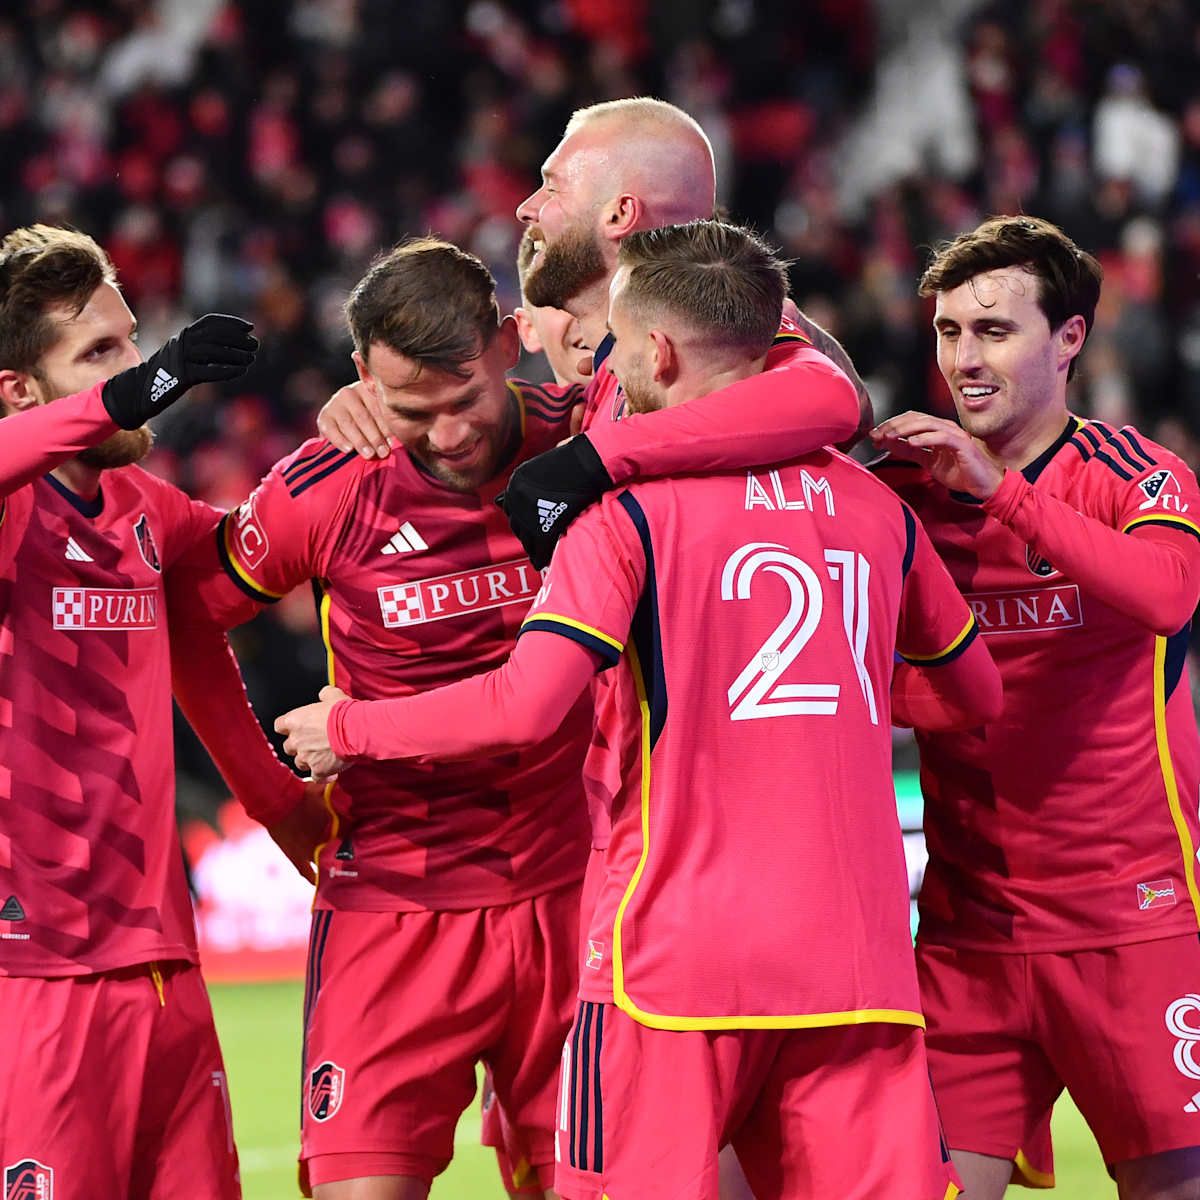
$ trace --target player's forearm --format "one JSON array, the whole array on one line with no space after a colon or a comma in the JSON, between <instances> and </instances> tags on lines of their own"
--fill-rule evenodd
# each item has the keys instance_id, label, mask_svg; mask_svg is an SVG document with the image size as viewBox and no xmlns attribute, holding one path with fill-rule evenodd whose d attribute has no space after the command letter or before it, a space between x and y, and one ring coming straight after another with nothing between
<instances>
[{"instance_id":1,"label":"player's forearm","mask_svg":"<svg viewBox=\"0 0 1200 1200\"><path fill-rule=\"evenodd\" d=\"M859 423L859 400L854 388L843 372L816 349L798 344L780 365L711 394L673 408L632 416L618 422L596 422L586 433L616 485L634 478L649 478L686 473L747 468L780 461L852 437Z\"/></svg>"},{"instance_id":2,"label":"player's forearm","mask_svg":"<svg viewBox=\"0 0 1200 1200\"><path fill-rule=\"evenodd\" d=\"M904 662L896 664L891 691L893 724L934 732L972 728L996 719L1002 710L1003 691L1001 678L982 638L976 638L960 657L945 665L922 667Z\"/></svg>"},{"instance_id":3,"label":"player's forearm","mask_svg":"<svg viewBox=\"0 0 1200 1200\"><path fill-rule=\"evenodd\" d=\"M983 504L986 510L1086 592L1159 636L1170 636L1190 620L1200 600L1200 541L1181 527L1147 525L1127 534L1082 514L1068 504L1033 487L1017 472L1007 471L998 491Z\"/></svg>"},{"instance_id":4,"label":"player's forearm","mask_svg":"<svg viewBox=\"0 0 1200 1200\"><path fill-rule=\"evenodd\" d=\"M327 728L331 748L339 758L383 760L425 758L448 760L484 757L533 745L554 733L595 674L598 662L589 650L555 634L534 632L523 635L508 662L497 670L412 696L380 701L343 701L332 709Z\"/></svg>"},{"instance_id":5,"label":"player's forearm","mask_svg":"<svg viewBox=\"0 0 1200 1200\"><path fill-rule=\"evenodd\" d=\"M81 451L98 444L119 430L101 400L102 383L89 389L6 417L0 427L0 496L6 496L72 458Z\"/></svg>"},{"instance_id":6,"label":"player's forearm","mask_svg":"<svg viewBox=\"0 0 1200 1200\"><path fill-rule=\"evenodd\" d=\"M278 759L250 706L238 665L223 631L215 623L195 616L187 619L168 597L173 692L180 708L206 749L231 792L250 816L267 826L290 811L304 798L303 782Z\"/></svg>"}]
</instances>

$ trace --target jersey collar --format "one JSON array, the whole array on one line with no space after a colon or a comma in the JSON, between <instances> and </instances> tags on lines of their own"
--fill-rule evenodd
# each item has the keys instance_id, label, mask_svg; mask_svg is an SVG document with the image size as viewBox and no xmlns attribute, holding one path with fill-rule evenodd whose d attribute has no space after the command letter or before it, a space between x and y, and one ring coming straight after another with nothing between
<instances>
[{"instance_id":1,"label":"jersey collar","mask_svg":"<svg viewBox=\"0 0 1200 1200\"><path fill-rule=\"evenodd\" d=\"M610 331L604 337L594 352L593 361L593 377L610 353L615 343L615 337Z\"/></svg>"},{"instance_id":2,"label":"jersey collar","mask_svg":"<svg viewBox=\"0 0 1200 1200\"><path fill-rule=\"evenodd\" d=\"M92 500L85 500L67 487L51 474L48 473L42 478L83 516L87 518L94 519L102 513L104 505L104 498L102 489L98 490L96 497Z\"/></svg>"},{"instance_id":3,"label":"jersey collar","mask_svg":"<svg viewBox=\"0 0 1200 1200\"><path fill-rule=\"evenodd\" d=\"M1058 453L1067 443L1076 431L1077 422L1075 416L1070 416L1066 425L1062 432L1054 442L1034 460L1021 469L1022 476L1031 484L1035 483L1040 475ZM980 506L983 502L971 494L957 491L950 491L949 495L957 502L976 506Z\"/></svg>"}]
</instances>

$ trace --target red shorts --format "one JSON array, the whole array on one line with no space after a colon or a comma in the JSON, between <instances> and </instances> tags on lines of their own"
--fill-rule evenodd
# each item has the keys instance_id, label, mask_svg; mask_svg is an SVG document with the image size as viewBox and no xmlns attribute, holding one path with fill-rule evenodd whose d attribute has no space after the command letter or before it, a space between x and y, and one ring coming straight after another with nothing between
<instances>
[{"instance_id":1,"label":"red shorts","mask_svg":"<svg viewBox=\"0 0 1200 1200\"><path fill-rule=\"evenodd\" d=\"M549 1172L552 1161L557 1069L577 987L578 884L516 904L462 912L377 913L321 910L314 913L306 994L301 1154L304 1187L374 1175L404 1175L430 1182L452 1158L455 1125L476 1091L476 1063L487 1064L515 1146L535 1171Z\"/></svg>"},{"instance_id":2,"label":"red shorts","mask_svg":"<svg viewBox=\"0 0 1200 1200\"><path fill-rule=\"evenodd\" d=\"M225 1075L210 1006L198 967L180 962L65 978L0 977L0 1167L4 1197L52 1196L57 1200L136 1196L150 1200L239 1200L241 1193Z\"/></svg>"},{"instance_id":3,"label":"red shorts","mask_svg":"<svg viewBox=\"0 0 1200 1200\"><path fill-rule=\"evenodd\" d=\"M1200 1144L1200 940L1190 935L1095 950L1021 955L961 950L918 943L918 970L928 1030L929 1064L951 1147L1014 1160L1042 1186L1053 1185L1047 1128L1052 1105L1065 1086L1092 1130L1107 1164Z\"/></svg>"},{"instance_id":4,"label":"red shorts","mask_svg":"<svg viewBox=\"0 0 1200 1200\"><path fill-rule=\"evenodd\" d=\"M611 1005L581 1002L564 1054L558 1113L556 1190L566 1200L653 1195L658 1200L719 1200L718 1150L730 1141L758 1200L811 1196L869 1200L943 1200L958 1194L959 1184L942 1141L919 1028L882 1024L807 1029L670 1032L644 1027Z\"/></svg>"}]
</instances>

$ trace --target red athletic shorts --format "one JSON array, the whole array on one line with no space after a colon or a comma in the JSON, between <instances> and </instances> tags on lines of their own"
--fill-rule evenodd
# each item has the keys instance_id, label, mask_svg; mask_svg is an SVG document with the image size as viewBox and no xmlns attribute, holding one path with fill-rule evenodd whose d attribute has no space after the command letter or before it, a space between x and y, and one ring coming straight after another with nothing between
<instances>
[{"instance_id":1,"label":"red athletic shorts","mask_svg":"<svg viewBox=\"0 0 1200 1200\"><path fill-rule=\"evenodd\" d=\"M0 1167L4 1197L94 1200L98 1197L137 1197L141 1200L239 1200L241 1193L225 1075L210 1006L198 967L179 962L66 978L0 977Z\"/></svg>"},{"instance_id":2,"label":"red athletic shorts","mask_svg":"<svg viewBox=\"0 0 1200 1200\"><path fill-rule=\"evenodd\" d=\"M1107 1164L1200 1144L1200 939L1193 934L1103 949L1022 955L960 950L918 943L918 969L928 1029L929 1064L951 1147L1014 1160L1045 1187L1053 1183L1047 1129L1051 1107L1065 1086L1092 1130Z\"/></svg>"},{"instance_id":3,"label":"red athletic shorts","mask_svg":"<svg viewBox=\"0 0 1200 1200\"><path fill-rule=\"evenodd\" d=\"M566 1200L654 1196L655 1200L719 1200L718 1151L731 1141L757 1200L788 1200L800 1196L866 1200L940 1200L957 1195L960 1187L941 1136L919 1028L878 1024L797 1030L670 1032L646 1028L611 1005L581 1002L564 1052L558 1116L556 1190Z\"/></svg>"},{"instance_id":4,"label":"red athletic shorts","mask_svg":"<svg viewBox=\"0 0 1200 1200\"><path fill-rule=\"evenodd\" d=\"M557 1069L577 990L578 884L516 904L462 912L379 913L318 910L313 916L305 1006L305 1037L301 1139L302 1187L375 1175L402 1175L430 1181L450 1163L456 1122L475 1094L477 1062L488 1066L513 1139L535 1172L549 1173L552 1161Z\"/></svg>"}]
</instances>

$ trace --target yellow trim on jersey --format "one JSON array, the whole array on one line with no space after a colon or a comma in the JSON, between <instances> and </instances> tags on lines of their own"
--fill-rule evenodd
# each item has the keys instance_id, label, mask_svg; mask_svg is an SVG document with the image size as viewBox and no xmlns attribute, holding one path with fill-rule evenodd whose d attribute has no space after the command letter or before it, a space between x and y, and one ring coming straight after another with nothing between
<instances>
[{"instance_id":1,"label":"yellow trim on jersey","mask_svg":"<svg viewBox=\"0 0 1200 1200\"><path fill-rule=\"evenodd\" d=\"M942 1200L956 1200L956 1197L962 1194L962 1190L952 1182L948 1182L946 1191Z\"/></svg>"},{"instance_id":2,"label":"yellow trim on jersey","mask_svg":"<svg viewBox=\"0 0 1200 1200\"><path fill-rule=\"evenodd\" d=\"M1195 848L1181 807L1166 727L1165 666L1167 639L1157 635L1155 642L1153 700L1156 741L1160 768L1165 787L1167 799L1182 853L1184 874L1195 914L1200 925L1200 890L1197 886L1195 867Z\"/></svg>"},{"instance_id":3,"label":"yellow trim on jersey","mask_svg":"<svg viewBox=\"0 0 1200 1200\"><path fill-rule=\"evenodd\" d=\"M263 596L276 600L281 599L285 593L278 593L266 588L250 575L240 563L231 547L231 520L226 519L223 530L227 561L242 580L253 590Z\"/></svg>"},{"instance_id":4,"label":"yellow trim on jersey","mask_svg":"<svg viewBox=\"0 0 1200 1200\"><path fill-rule=\"evenodd\" d=\"M7 499L0 501L0 526L2 526L7 514Z\"/></svg>"},{"instance_id":5,"label":"yellow trim on jersey","mask_svg":"<svg viewBox=\"0 0 1200 1200\"><path fill-rule=\"evenodd\" d=\"M1200 536L1200 525L1180 516L1163 512L1133 518L1120 532L1126 533L1135 528L1146 523L1163 524L1175 524L1186 528Z\"/></svg>"},{"instance_id":6,"label":"yellow trim on jersey","mask_svg":"<svg viewBox=\"0 0 1200 1200\"><path fill-rule=\"evenodd\" d=\"M624 644L595 628L577 620L558 614L543 612L539 612L526 617L522 622L522 628L531 622L546 621L560 624L581 631L612 647L619 653L623 652L625 648Z\"/></svg>"},{"instance_id":7,"label":"yellow trim on jersey","mask_svg":"<svg viewBox=\"0 0 1200 1200\"><path fill-rule=\"evenodd\" d=\"M813 346L812 340L808 335L797 329L776 332L772 342L772 346L778 345L791 341L798 341L809 346Z\"/></svg>"},{"instance_id":8,"label":"yellow trim on jersey","mask_svg":"<svg viewBox=\"0 0 1200 1200\"><path fill-rule=\"evenodd\" d=\"M823 1013L776 1015L757 1014L711 1017L685 1016L651 1013L641 1009L625 990L622 933L625 913L643 875L650 849L650 789L651 765L650 710L641 666L635 646L631 643L627 651L632 669L641 715L641 817L643 848L641 856L618 908L614 922L612 959L614 1000L617 1007L639 1023L651 1028L674 1031L737 1029L789 1029L883 1023L926 1027L922 1013L906 1010L882 1009L851 1010Z\"/></svg>"},{"instance_id":9,"label":"yellow trim on jersey","mask_svg":"<svg viewBox=\"0 0 1200 1200\"><path fill-rule=\"evenodd\" d=\"M1053 1188L1055 1184L1055 1177L1053 1172L1043 1172L1034 1167L1025 1154L1023 1150L1018 1149L1013 1161L1015 1169L1026 1186L1034 1188Z\"/></svg>"},{"instance_id":10,"label":"yellow trim on jersey","mask_svg":"<svg viewBox=\"0 0 1200 1200\"><path fill-rule=\"evenodd\" d=\"M329 615L331 604L331 596L323 590L319 609L321 636L326 648L328 683L332 686L335 682L335 663L329 631ZM327 839L319 844L313 852L313 858L319 883L319 862L322 851L338 838L340 830L340 818L332 802L332 795L335 784L331 782L325 786L323 794L324 804L331 817L330 833ZM316 895L314 891L313 908L315 909Z\"/></svg>"},{"instance_id":11,"label":"yellow trim on jersey","mask_svg":"<svg viewBox=\"0 0 1200 1200\"><path fill-rule=\"evenodd\" d=\"M524 397L520 389L513 380L506 380L506 385L517 401L520 420L520 429L522 441L526 433L526 411Z\"/></svg>"},{"instance_id":12,"label":"yellow trim on jersey","mask_svg":"<svg viewBox=\"0 0 1200 1200\"><path fill-rule=\"evenodd\" d=\"M976 623L973 613L963 628L950 644L940 651L929 655L918 655L899 650L901 657L912 663L931 663L950 654L959 646L972 630Z\"/></svg>"},{"instance_id":13,"label":"yellow trim on jersey","mask_svg":"<svg viewBox=\"0 0 1200 1200\"><path fill-rule=\"evenodd\" d=\"M151 962L148 966L150 976L159 1000L160 1006L165 1009L166 1005L165 990L165 983L163 975L158 962Z\"/></svg>"}]
</instances>

